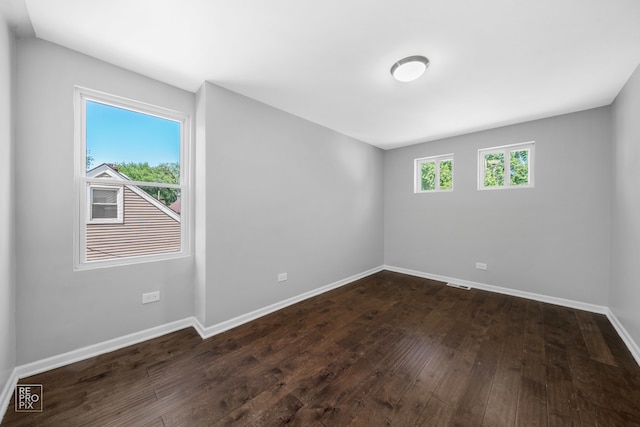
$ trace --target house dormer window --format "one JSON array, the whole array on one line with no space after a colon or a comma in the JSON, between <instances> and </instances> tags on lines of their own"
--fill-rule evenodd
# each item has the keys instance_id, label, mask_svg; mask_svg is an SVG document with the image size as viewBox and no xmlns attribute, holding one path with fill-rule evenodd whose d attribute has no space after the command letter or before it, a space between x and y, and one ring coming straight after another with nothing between
<instances>
[{"instance_id":1,"label":"house dormer window","mask_svg":"<svg viewBox=\"0 0 640 427\"><path fill-rule=\"evenodd\" d=\"M87 216L90 223L123 223L123 190L122 186L109 186L91 185L89 188L89 211Z\"/></svg>"}]
</instances>

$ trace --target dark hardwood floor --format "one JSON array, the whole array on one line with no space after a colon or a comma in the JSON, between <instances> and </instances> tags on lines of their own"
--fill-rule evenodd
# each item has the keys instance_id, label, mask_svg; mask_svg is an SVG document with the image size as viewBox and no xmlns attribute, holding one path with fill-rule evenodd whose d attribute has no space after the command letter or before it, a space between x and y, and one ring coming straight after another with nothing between
<instances>
[{"instance_id":1,"label":"dark hardwood floor","mask_svg":"<svg viewBox=\"0 0 640 427\"><path fill-rule=\"evenodd\" d=\"M220 425L371 426L448 426L640 426L640 369L605 316L478 290L467 291L446 287L441 283L384 271L203 341L193 329L187 329L22 380L23 384L43 384L44 392L42 413L15 413L12 401L1 426L216 426Z\"/></svg>"}]
</instances>

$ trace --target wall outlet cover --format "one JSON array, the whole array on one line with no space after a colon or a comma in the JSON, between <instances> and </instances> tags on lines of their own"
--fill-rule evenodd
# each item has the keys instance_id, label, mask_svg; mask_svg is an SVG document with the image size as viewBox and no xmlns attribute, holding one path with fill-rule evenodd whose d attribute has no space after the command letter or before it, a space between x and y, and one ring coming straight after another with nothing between
<instances>
[{"instance_id":1,"label":"wall outlet cover","mask_svg":"<svg viewBox=\"0 0 640 427\"><path fill-rule=\"evenodd\" d=\"M154 292L146 293L142 294L142 304L146 304L159 301L160 299L160 291L156 291Z\"/></svg>"}]
</instances>

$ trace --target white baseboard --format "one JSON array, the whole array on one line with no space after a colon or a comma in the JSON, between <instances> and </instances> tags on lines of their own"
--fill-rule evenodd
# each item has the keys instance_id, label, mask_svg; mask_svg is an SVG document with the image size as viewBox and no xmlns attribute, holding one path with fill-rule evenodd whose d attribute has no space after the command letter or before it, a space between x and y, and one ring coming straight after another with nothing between
<instances>
[{"instance_id":1,"label":"white baseboard","mask_svg":"<svg viewBox=\"0 0 640 427\"><path fill-rule=\"evenodd\" d=\"M193 327L200 336L202 339L206 339L205 327L202 324L196 317L192 317L192 325Z\"/></svg>"},{"instance_id":2,"label":"white baseboard","mask_svg":"<svg viewBox=\"0 0 640 427\"><path fill-rule=\"evenodd\" d=\"M193 324L192 318L188 318L176 321L127 335L75 350L27 364L21 365L16 368L17 374L20 379L67 365L116 350L151 339L192 326Z\"/></svg>"},{"instance_id":3,"label":"white baseboard","mask_svg":"<svg viewBox=\"0 0 640 427\"><path fill-rule=\"evenodd\" d=\"M197 319L194 319L198 326L194 326L203 338L207 338L223 332L271 313L286 307L342 286L371 275L383 270L383 266L380 266L369 270L307 292L262 308L204 328Z\"/></svg>"},{"instance_id":4,"label":"white baseboard","mask_svg":"<svg viewBox=\"0 0 640 427\"><path fill-rule=\"evenodd\" d=\"M2 391L0 395L0 422L1 422L8 408L15 389L19 379L17 373L17 369L14 368Z\"/></svg>"},{"instance_id":5,"label":"white baseboard","mask_svg":"<svg viewBox=\"0 0 640 427\"><path fill-rule=\"evenodd\" d=\"M385 266L384 269L391 271L429 279L439 281L452 283L486 291L508 295L557 305L601 314L606 314L608 310L606 306L597 305L566 299L549 296L530 292L522 291L501 287L465 280L433 274L402 268L391 266Z\"/></svg>"},{"instance_id":6,"label":"white baseboard","mask_svg":"<svg viewBox=\"0 0 640 427\"><path fill-rule=\"evenodd\" d=\"M640 348L638 345L615 315L610 309L607 309L607 317L616 330L618 334L621 338L631 353L638 365L640 366Z\"/></svg>"}]
</instances>

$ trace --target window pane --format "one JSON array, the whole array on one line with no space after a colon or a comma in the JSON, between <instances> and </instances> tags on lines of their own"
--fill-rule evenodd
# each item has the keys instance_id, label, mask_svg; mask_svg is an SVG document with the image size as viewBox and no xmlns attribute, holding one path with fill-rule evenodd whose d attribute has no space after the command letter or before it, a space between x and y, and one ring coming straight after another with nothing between
<instances>
[{"instance_id":1,"label":"window pane","mask_svg":"<svg viewBox=\"0 0 640 427\"><path fill-rule=\"evenodd\" d=\"M181 124L176 121L93 101L86 101L86 170L91 170L103 164L108 164L127 178L135 181L156 182L180 184L180 158Z\"/></svg>"},{"instance_id":2,"label":"window pane","mask_svg":"<svg viewBox=\"0 0 640 427\"><path fill-rule=\"evenodd\" d=\"M453 164L452 160L445 160L440 162L440 189L446 190L452 188L452 164Z\"/></svg>"},{"instance_id":3,"label":"window pane","mask_svg":"<svg viewBox=\"0 0 640 427\"><path fill-rule=\"evenodd\" d=\"M172 198L175 200L171 203L168 203L167 205L171 211L172 211L179 216L181 215L181 197L180 190L175 189L173 193Z\"/></svg>"},{"instance_id":4,"label":"window pane","mask_svg":"<svg viewBox=\"0 0 640 427\"><path fill-rule=\"evenodd\" d=\"M117 205L92 205L92 219L117 219Z\"/></svg>"},{"instance_id":5,"label":"window pane","mask_svg":"<svg viewBox=\"0 0 640 427\"><path fill-rule=\"evenodd\" d=\"M175 201L179 199L179 194L180 190L179 189L160 187L142 186L138 187L147 193L157 200L168 206L175 202Z\"/></svg>"},{"instance_id":6,"label":"window pane","mask_svg":"<svg viewBox=\"0 0 640 427\"><path fill-rule=\"evenodd\" d=\"M426 163L421 163L421 190L424 191L435 190L435 174L436 170L435 166L435 162L430 162Z\"/></svg>"},{"instance_id":7,"label":"window pane","mask_svg":"<svg viewBox=\"0 0 640 427\"><path fill-rule=\"evenodd\" d=\"M135 181L146 182L151 185L124 185L122 189L92 188L91 211L91 222L86 224L86 260L91 261L180 252L182 238L180 189L157 186L152 183L180 184L180 157L182 137L181 122L93 101L86 100L86 175L93 178L103 178L120 182ZM118 221L100 221L101 219Z\"/></svg>"},{"instance_id":8,"label":"window pane","mask_svg":"<svg viewBox=\"0 0 640 427\"><path fill-rule=\"evenodd\" d=\"M121 205L116 204L104 204L94 203L91 207L92 222L86 223L86 261L95 261L138 256L175 253L181 251L181 202L179 189L175 192L175 201L168 205L154 197L152 197L139 186L125 184L122 188ZM100 219L109 220L117 220L119 208L122 221L99 221Z\"/></svg>"},{"instance_id":9,"label":"window pane","mask_svg":"<svg viewBox=\"0 0 640 427\"><path fill-rule=\"evenodd\" d=\"M93 203L108 203L113 204L117 203L117 196L118 190L106 189L93 189Z\"/></svg>"},{"instance_id":10,"label":"window pane","mask_svg":"<svg viewBox=\"0 0 640 427\"><path fill-rule=\"evenodd\" d=\"M485 168L484 169L484 187L495 187L504 185L504 153L494 153L492 154L485 154L484 159Z\"/></svg>"},{"instance_id":11,"label":"window pane","mask_svg":"<svg viewBox=\"0 0 640 427\"><path fill-rule=\"evenodd\" d=\"M529 182L529 149L524 150L510 151L510 185L527 185Z\"/></svg>"}]
</instances>

